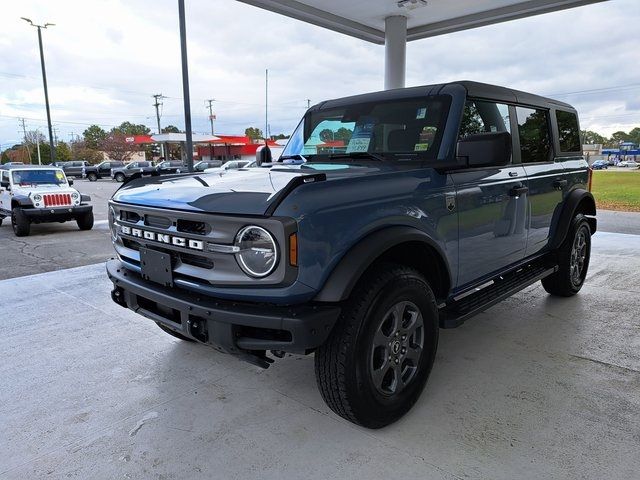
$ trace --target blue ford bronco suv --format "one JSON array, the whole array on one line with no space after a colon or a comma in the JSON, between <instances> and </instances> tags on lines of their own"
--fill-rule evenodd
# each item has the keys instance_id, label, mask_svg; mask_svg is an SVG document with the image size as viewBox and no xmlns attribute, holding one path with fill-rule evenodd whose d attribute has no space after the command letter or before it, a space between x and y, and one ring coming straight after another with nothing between
<instances>
[{"instance_id":1,"label":"blue ford bronco suv","mask_svg":"<svg viewBox=\"0 0 640 480\"><path fill-rule=\"evenodd\" d=\"M434 362L440 328L458 327L467 319L537 281L552 295L567 297L581 290L589 266L591 238L596 229L595 202L590 190L590 170L582 155L577 111L565 103L501 87L464 81L373 93L322 102L308 110L273 167L232 171L223 176L200 173L135 179L121 187L110 200L110 227L118 259L107 262L113 301L155 321L162 330L178 338L203 343L265 368L286 353L315 355L315 374L321 395L332 411L348 420L370 428L383 427L407 413L422 392ZM265 149L259 153L260 160L269 159Z\"/></svg>"}]
</instances>

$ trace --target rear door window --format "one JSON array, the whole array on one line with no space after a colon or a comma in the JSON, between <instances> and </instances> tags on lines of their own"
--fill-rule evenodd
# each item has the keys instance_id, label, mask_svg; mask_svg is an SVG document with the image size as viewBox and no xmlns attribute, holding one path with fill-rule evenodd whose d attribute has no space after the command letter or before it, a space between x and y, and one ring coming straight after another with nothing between
<instances>
[{"instance_id":1,"label":"rear door window","mask_svg":"<svg viewBox=\"0 0 640 480\"><path fill-rule=\"evenodd\" d=\"M534 109L522 107L516 107L516 111L518 126L518 133L520 142L521 158L522 163L536 163L552 161L553 156L550 139L548 115L548 111L541 109Z\"/></svg>"},{"instance_id":2,"label":"rear door window","mask_svg":"<svg viewBox=\"0 0 640 480\"><path fill-rule=\"evenodd\" d=\"M557 110L556 113L556 118L557 122L560 148L561 152L577 152L581 151L580 134L577 116L575 113Z\"/></svg>"}]
</instances>

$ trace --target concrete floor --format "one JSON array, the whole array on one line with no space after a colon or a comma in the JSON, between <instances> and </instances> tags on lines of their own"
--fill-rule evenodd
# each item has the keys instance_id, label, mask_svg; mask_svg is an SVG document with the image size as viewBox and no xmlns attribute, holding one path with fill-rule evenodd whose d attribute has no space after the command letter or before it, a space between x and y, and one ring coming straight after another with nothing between
<instances>
[{"instance_id":1,"label":"concrete floor","mask_svg":"<svg viewBox=\"0 0 640 480\"><path fill-rule=\"evenodd\" d=\"M153 323L113 304L102 264L0 281L0 479L64 478L97 479L325 479L340 478L505 479L523 478L638 479L640 467L640 236L599 233L594 239L592 265L586 285L578 296L568 299L549 298L538 284L494 307L455 330L443 331L433 373L423 395L408 416L384 430L368 431L340 419L326 408L315 387L312 357L288 357L263 371L205 347L181 342L160 331Z\"/></svg>"}]
</instances>

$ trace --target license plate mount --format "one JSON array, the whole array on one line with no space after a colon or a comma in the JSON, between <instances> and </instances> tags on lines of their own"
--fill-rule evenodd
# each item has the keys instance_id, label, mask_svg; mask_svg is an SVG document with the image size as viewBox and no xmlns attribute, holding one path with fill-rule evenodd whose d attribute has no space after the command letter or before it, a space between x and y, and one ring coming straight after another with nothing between
<instances>
[{"instance_id":1,"label":"license plate mount","mask_svg":"<svg viewBox=\"0 0 640 480\"><path fill-rule=\"evenodd\" d=\"M168 253L147 248L143 247L139 248L140 257L141 273L143 278L169 287L173 287L172 262L171 255Z\"/></svg>"}]
</instances>

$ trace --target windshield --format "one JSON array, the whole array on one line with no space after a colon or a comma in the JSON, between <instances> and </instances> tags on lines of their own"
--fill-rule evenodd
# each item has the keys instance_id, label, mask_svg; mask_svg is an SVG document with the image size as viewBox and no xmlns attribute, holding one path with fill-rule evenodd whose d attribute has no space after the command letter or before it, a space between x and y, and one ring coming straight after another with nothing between
<instances>
[{"instance_id":1,"label":"windshield","mask_svg":"<svg viewBox=\"0 0 640 480\"><path fill-rule=\"evenodd\" d=\"M281 156L286 157L301 155L310 161L325 160L337 155L341 156L346 155L391 160L426 160L436 158L449 104L448 97L437 96L355 104L332 108L322 109L308 112L293 134Z\"/></svg>"},{"instance_id":2,"label":"windshield","mask_svg":"<svg viewBox=\"0 0 640 480\"><path fill-rule=\"evenodd\" d=\"M62 170L50 169L52 170L17 170L12 172L12 179L14 184L23 185L29 185L52 184L60 185L68 183Z\"/></svg>"}]
</instances>

